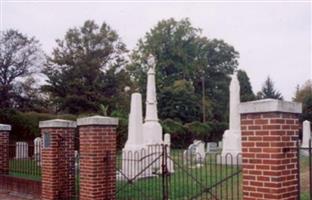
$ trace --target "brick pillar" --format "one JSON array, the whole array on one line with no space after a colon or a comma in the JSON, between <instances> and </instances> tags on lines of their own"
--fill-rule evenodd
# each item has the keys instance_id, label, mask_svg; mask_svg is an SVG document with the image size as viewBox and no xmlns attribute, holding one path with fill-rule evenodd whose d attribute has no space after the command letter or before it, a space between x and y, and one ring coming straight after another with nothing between
<instances>
[{"instance_id":1,"label":"brick pillar","mask_svg":"<svg viewBox=\"0 0 312 200\"><path fill-rule=\"evenodd\" d=\"M11 126L9 125L4 124L0 124L0 175L5 175L9 173L9 133L11 130Z\"/></svg>"},{"instance_id":2,"label":"brick pillar","mask_svg":"<svg viewBox=\"0 0 312 200\"><path fill-rule=\"evenodd\" d=\"M56 119L56 120L41 121L39 124L43 140L42 153L42 189L41 200L59 200L63 199L68 200L73 198L74 192L74 180L75 176L74 169L74 136L76 125L74 121Z\"/></svg>"},{"instance_id":3,"label":"brick pillar","mask_svg":"<svg viewBox=\"0 0 312 200\"><path fill-rule=\"evenodd\" d=\"M118 119L114 118L98 116L82 118L78 119L77 124L79 126L80 142L80 200L115 200L116 184L116 127L118 124Z\"/></svg>"},{"instance_id":4,"label":"brick pillar","mask_svg":"<svg viewBox=\"0 0 312 200\"><path fill-rule=\"evenodd\" d=\"M278 100L268 99L257 101L248 102L240 104L242 139L242 153L243 175L243 199L246 200L270 199L275 200L298 199L297 193L299 188L298 185L298 168L297 164L298 158L296 146L299 135L299 127L298 116L302 109L299 103L280 101Z\"/></svg>"}]
</instances>

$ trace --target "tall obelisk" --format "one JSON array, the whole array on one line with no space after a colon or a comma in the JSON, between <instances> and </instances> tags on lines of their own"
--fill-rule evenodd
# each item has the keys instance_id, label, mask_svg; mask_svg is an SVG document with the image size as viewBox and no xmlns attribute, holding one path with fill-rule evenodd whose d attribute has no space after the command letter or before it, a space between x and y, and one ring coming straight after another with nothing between
<instances>
[{"instance_id":1,"label":"tall obelisk","mask_svg":"<svg viewBox=\"0 0 312 200\"><path fill-rule=\"evenodd\" d=\"M140 93L133 93L131 96L131 104L129 117L128 130L128 138L124 149L127 150L138 150L143 148L143 123L142 102L142 98Z\"/></svg>"},{"instance_id":2,"label":"tall obelisk","mask_svg":"<svg viewBox=\"0 0 312 200\"><path fill-rule=\"evenodd\" d=\"M222 162L226 162L225 161L227 157L228 162L226 163L230 164L232 162L229 162L230 156L226 156L230 154L233 159L234 165L237 160L238 162L237 155L242 152L241 151L241 140L240 119L239 109L240 99L240 87L239 82L237 78L237 74L236 72L232 75L232 79L230 85L230 104L229 102L230 109L229 126L229 130L226 130L223 136L223 142L222 155L221 153L222 158Z\"/></svg>"},{"instance_id":3,"label":"tall obelisk","mask_svg":"<svg viewBox=\"0 0 312 200\"><path fill-rule=\"evenodd\" d=\"M146 110L145 121L143 125L144 143L147 144L160 144L163 142L162 139L162 128L160 124L158 119L157 106L156 90L155 73L155 60L154 58L151 54L148 59L149 71L148 69L147 85L146 106Z\"/></svg>"}]
</instances>

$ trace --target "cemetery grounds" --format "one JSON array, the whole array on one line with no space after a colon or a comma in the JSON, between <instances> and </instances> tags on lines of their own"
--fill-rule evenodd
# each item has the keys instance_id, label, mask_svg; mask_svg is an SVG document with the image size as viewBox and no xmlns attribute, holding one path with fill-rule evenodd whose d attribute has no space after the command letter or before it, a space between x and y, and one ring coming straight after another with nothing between
<instances>
[{"instance_id":1,"label":"cemetery grounds","mask_svg":"<svg viewBox=\"0 0 312 200\"><path fill-rule=\"evenodd\" d=\"M219 153L208 153L201 166L197 166L192 160L186 165L183 156L183 150L179 149L171 149L171 157L174 161L174 168L175 172L169 175L166 180L168 186L167 188L170 199L188 199L192 198L199 199L211 199L212 196L217 196L221 199L241 199L242 197L241 191L242 179L240 171L240 166L234 165L222 165L217 163L216 158ZM126 181L117 180L117 199L162 199L164 187L163 178L159 175L155 174L155 177L136 180L130 184ZM11 158L9 166L10 168L10 175L27 179L36 180L41 180L41 170L36 160L30 158L28 159L15 159ZM309 158L305 156L301 156L300 163L301 191L301 200L309 200ZM76 194L79 194L79 170L76 169ZM119 153L117 157L117 169L121 169L121 153ZM223 183L217 183L232 174L237 174ZM202 192L206 188L212 188L207 192ZM79 158L75 160L79 163Z\"/></svg>"}]
</instances>

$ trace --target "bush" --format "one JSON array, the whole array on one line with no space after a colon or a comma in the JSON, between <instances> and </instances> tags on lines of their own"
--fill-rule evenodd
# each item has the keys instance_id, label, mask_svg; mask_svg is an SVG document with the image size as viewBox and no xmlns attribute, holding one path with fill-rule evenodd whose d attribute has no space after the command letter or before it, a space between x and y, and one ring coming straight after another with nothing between
<instances>
[{"instance_id":1,"label":"bush","mask_svg":"<svg viewBox=\"0 0 312 200\"><path fill-rule=\"evenodd\" d=\"M72 115L57 115L42 113L31 112L25 113L19 112L12 109L1 109L0 112L0 123L9 124L12 126L12 130L10 134L10 140L17 141L17 140L30 141L34 139L36 137L40 136L39 123L39 121L60 118L58 119L76 120L77 117Z\"/></svg>"},{"instance_id":2,"label":"bush","mask_svg":"<svg viewBox=\"0 0 312 200\"><path fill-rule=\"evenodd\" d=\"M213 142L217 142L222 140L223 134L226 129L228 129L228 123L224 122L210 122L206 123L211 127L211 135L209 141Z\"/></svg>"},{"instance_id":3,"label":"bush","mask_svg":"<svg viewBox=\"0 0 312 200\"><path fill-rule=\"evenodd\" d=\"M185 148L189 143L188 144L187 130L182 124L171 119L166 119L161 123L162 125L164 134L165 133L169 133L171 136L171 142L172 148Z\"/></svg>"},{"instance_id":4,"label":"bush","mask_svg":"<svg viewBox=\"0 0 312 200\"><path fill-rule=\"evenodd\" d=\"M191 123L185 124L185 126L187 129L189 134L192 135L192 141L196 139L199 140L201 140L205 142L208 142L210 138L211 132L211 127L207 124L196 121Z\"/></svg>"}]
</instances>

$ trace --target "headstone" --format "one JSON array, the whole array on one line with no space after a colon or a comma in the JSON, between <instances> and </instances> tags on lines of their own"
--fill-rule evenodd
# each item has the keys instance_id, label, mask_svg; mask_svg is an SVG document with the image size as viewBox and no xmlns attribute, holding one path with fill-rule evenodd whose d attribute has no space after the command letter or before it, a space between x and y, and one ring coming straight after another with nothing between
<instances>
[{"instance_id":1,"label":"headstone","mask_svg":"<svg viewBox=\"0 0 312 200\"><path fill-rule=\"evenodd\" d=\"M168 157L170 156L171 142L171 135L168 133L167 132L164 136L164 144L167 145L167 155ZM172 173L174 172L173 162L170 158L167 158L167 162L168 170L171 174Z\"/></svg>"},{"instance_id":2,"label":"headstone","mask_svg":"<svg viewBox=\"0 0 312 200\"><path fill-rule=\"evenodd\" d=\"M207 145L207 152L210 153L215 153L219 151L218 144L214 142L208 142Z\"/></svg>"},{"instance_id":3,"label":"headstone","mask_svg":"<svg viewBox=\"0 0 312 200\"><path fill-rule=\"evenodd\" d=\"M301 147L306 148L310 147L309 146L310 139L312 138L311 133L311 123L309 121L305 120L303 123L303 129L302 131L303 135L302 139L302 143ZM304 155L308 156L309 153L308 150L301 150L301 154Z\"/></svg>"},{"instance_id":4,"label":"headstone","mask_svg":"<svg viewBox=\"0 0 312 200\"><path fill-rule=\"evenodd\" d=\"M16 159L27 159L28 157L28 143L26 142L16 142Z\"/></svg>"},{"instance_id":5,"label":"headstone","mask_svg":"<svg viewBox=\"0 0 312 200\"><path fill-rule=\"evenodd\" d=\"M38 137L34 139L34 158L38 165L40 166L41 164L41 153L42 141L41 137Z\"/></svg>"},{"instance_id":6,"label":"headstone","mask_svg":"<svg viewBox=\"0 0 312 200\"><path fill-rule=\"evenodd\" d=\"M218 143L218 147L221 151L222 150L223 144L222 140L221 142L220 140Z\"/></svg>"},{"instance_id":7,"label":"headstone","mask_svg":"<svg viewBox=\"0 0 312 200\"><path fill-rule=\"evenodd\" d=\"M224 132L222 144L223 145L222 149L222 153L219 160L217 161L220 163L227 163L236 164L237 159L240 162L237 158L241 152L241 140L240 119L239 107L240 101L240 87L239 82L237 77L237 73L234 73L230 85L230 112L229 125L229 129ZM229 153L235 162L231 162L224 160L228 158L229 158Z\"/></svg>"},{"instance_id":8,"label":"headstone","mask_svg":"<svg viewBox=\"0 0 312 200\"><path fill-rule=\"evenodd\" d=\"M201 166L205 159L206 154L205 149L205 144L203 141L199 140L194 140L192 144L188 147L188 149L183 152L183 156L184 164L188 165L192 165L193 164L198 167Z\"/></svg>"}]
</instances>

